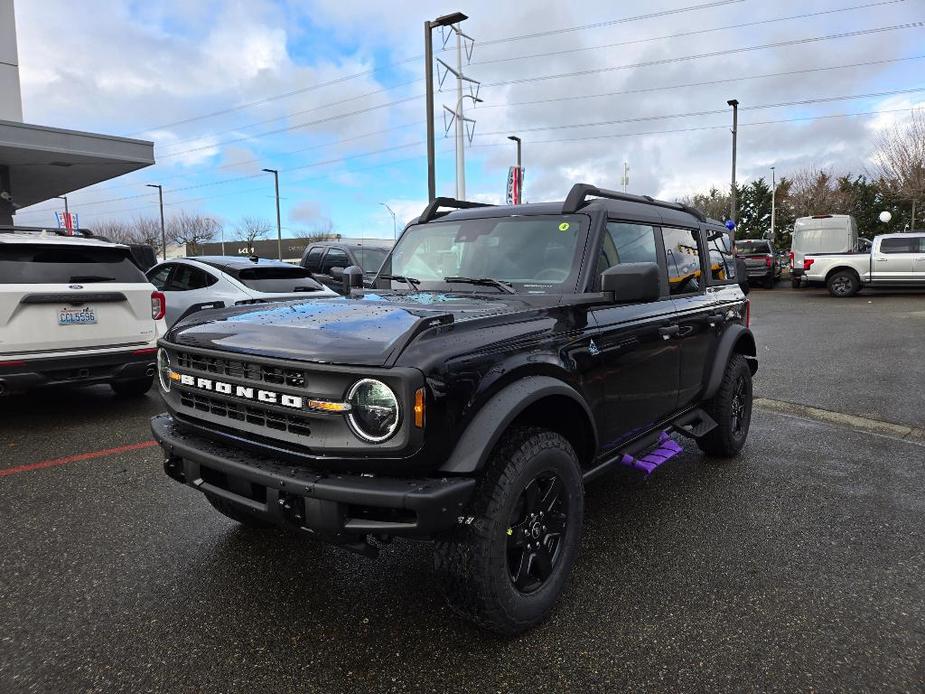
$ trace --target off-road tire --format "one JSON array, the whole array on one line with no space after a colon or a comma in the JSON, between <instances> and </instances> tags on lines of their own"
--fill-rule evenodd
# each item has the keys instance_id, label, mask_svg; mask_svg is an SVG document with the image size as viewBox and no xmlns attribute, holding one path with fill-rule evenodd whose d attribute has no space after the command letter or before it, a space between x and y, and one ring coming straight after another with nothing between
<instances>
[{"instance_id":1,"label":"off-road tire","mask_svg":"<svg viewBox=\"0 0 925 694\"><path fill-rule=\"evenodd\" d=\"M833 297L842 298L852 297L860 291L861 287L860 279L854 271L848 270L842 270L833 274L828 278L826 284L829 292Z\"/></svg>"},{"instance_id":2,"label":"off-road tire","mask_svg":"<svg viewBox=\"0 0 925 694\"><path fill-rule=\"evenodd\" d=\"M113 391L117 394L123 396L140 396L146 394L153 385L154 375L128 380L113 381L110 385Z\"/></svg>"},{"instance_id":3,"label":"off-road tire","mask_svg":"<svg viewBox=\"0 0 925 694\"><path fill-rule=\"evenodd\" d=\"M720 386L715 395L701 407L717 422L717 427L697 440L699 448L710 456L722 458L733 458L743 447L747 437L752 411L752 374L747 361L743 355L734 352L727 364Z\"/></svg>"},{"instance_id":4,"label":"off-road tire","mask_svg":"<svg viewBox=\"0 0 925 694\"><path fill-rule=\"evenodd\" d=\"M255 529L267 529L275 526L270 522L263 520L251 514L245 509L238 505L221 498L205 495L209 502L215 509L228 518L235 521L248 528Z\"/></svg>"},{"instance_id":5,"label":"off-road tire","mask_svg":"<svg viewBox=\"0 0 925 694\"><path fill-rule=\"evenodd\" d=\"M485 473L474 494L471 522L466 517L456 530L435 542L434 565L450 607L458 614L487 629L503 635L514 635L534 627L547 617L563 590L577 554L583 522L583 485L580 464L571 444L558 433L535 427L521 427L507 432L494 450ZM509 564L510 521L523 501L524 490L544 475L552 475L561 481L561 496L567 512L560 538L559 552L553 560L551 572L532 592L525 593L515 587Z\"/></svg>"}]
</instances>

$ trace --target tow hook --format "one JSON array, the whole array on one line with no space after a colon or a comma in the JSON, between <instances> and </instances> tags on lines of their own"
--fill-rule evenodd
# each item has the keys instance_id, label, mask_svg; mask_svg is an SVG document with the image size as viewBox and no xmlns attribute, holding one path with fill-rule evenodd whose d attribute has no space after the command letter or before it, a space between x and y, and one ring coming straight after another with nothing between
<instances>
[{"instance_id":1,"label":"tow hook","mask_svg":"<svg viewBox=\"0 0 925 694\"><path fill-rule=\"evenodd\" d=\"M165 473L170 477L177 481L185 484L186 480L184 471L182 458L170 455L166 458L163 465Z\"/></svg>"}]
</instances>

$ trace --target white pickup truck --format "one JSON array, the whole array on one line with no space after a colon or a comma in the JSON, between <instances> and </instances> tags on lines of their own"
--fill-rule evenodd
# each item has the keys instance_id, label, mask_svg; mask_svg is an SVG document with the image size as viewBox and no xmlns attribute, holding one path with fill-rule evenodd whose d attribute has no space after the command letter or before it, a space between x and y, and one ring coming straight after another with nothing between
<instances>
[{"instance_id":1,"label":"white pickup truck","mask_svg":"<svg viewBox=\"0 0 925 694\"><path fill-rule=\"evenodd\" d=\"M825 284L832 296L847 297L854 295L863 287L925 287L925 230L905 233L880 235L874 238L870 253L822 253L805 255L803 261L803 277L809 284Z\"/></svg>"}]
</instances>

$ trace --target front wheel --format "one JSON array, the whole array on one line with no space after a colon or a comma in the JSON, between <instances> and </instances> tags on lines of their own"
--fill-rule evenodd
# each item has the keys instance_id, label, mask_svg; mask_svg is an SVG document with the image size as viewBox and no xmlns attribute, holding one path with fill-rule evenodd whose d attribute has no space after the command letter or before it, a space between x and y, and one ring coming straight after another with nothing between
<instances>
[{"instance_id":1,"label":"front wheel","mask_svg":"<svg viewBox=\"0 0 925 694\"><path fill-rule=\"evenodd\" d=\"M752 377L751 370L744 356L734 352L728 363L719 388L713 398L703 406L706 411L717 423L717 427L696 441L700 449L709 455L724 458L734 457L744 445L749 430L752 407Z\"/></svg>"},{"instance_id":2,"label":"front wheel","mask_svg":"<svg viewBox=\"0 0 925 694\"><path fill-rule=\"evenodd\" d=\"M856 273L849 270L844 270L835 273L827 280L827 286L829 293L833 296L841 298L853 296L860 290L860 280Z\"/></svg>"},{"instance_id":3,"label":"front wheel","mask_svg":"<svg viewBox=\"0 0 925 694\"><path fill-rule=\"evenodd\" d=\"M514 635L535 626L548 616L563 590L577 554L583 520L583 487L581 470L576 454L567 440L557 433L533 427L523 427L508 432L493 453L486 474L476 489L472 523L461 525L451 536L438 541L435 546L435 568L442 582L449 605L455 612L496 633Z\"/></svg>"}]
</instances>

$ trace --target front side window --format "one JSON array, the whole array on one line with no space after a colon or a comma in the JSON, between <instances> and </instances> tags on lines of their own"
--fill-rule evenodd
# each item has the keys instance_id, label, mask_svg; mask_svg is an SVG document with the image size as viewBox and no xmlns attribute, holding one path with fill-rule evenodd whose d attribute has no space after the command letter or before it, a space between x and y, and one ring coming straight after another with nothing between
<instances>
[{"instance_id":1,"label":"front side window","mask_svg":"<svg viewBox=\"0 0 925 694\"><path fill-rule=\"evenodd\" d=\"M632 223L608 222L604 236L597 271L598 276L608 268L621 263L648 262L658 262L655 238L655 230L652 226Z\"/></svg>"},{"instance_id":2,"label":"front side window","mask_svg":"<svg viewBox=\"0 0 925 694\"><path fill-rule=\"evenodd\" d=\"M880 247L881 252L886 254L907 253L915 253L918 239L915 237L906 238L896 237L882 239Z\"/></svg>"},{"instance_id":3,"label":"front side window","mask_svg":"<svg viewBox=\"0 0 925 694\"><path fill-rule=\"evenodd\" d=\"M465 284L470 291L499 291L498 287L485 283L450 282L447 278L492 279L508 284L515 290L533 293L552 293L574 289L580 262L578 256L583 250L586 234L587 218L577 215L530 216L474 219L456 222L440 222L412 226L402 236L392 254L382 267L381 273L409 277L420 281L420 287L426 289L445 288L447 284Z\"/></svg>"},{"instance_id":4,"label":"front side window","mask_svg":"<svg viewBox=\"0 0 925 694\"><path fill-rule=\"evenodd\" d=\"M702 277L700 255L699 231L695 230L674 228L663 228L662 232L665 249L671 295L678 295L699 292L702 287Z\"/></svg>"},{"instance_id":5,"label":"front side window","mask_svg":"<svg viewBox=\"0 0 925 694\"><path fill-rule=\"evenodd\" d=\"M354 255L365 273L373 274L378 271L386 257L386 251L376 248L358 248L354 250Z\"/></svg>"},{"instance_id":6,"label":"front side window","mask_svg":"<svg viewBox=\"0 0 925 694\"><path fill-rule=\"evenodd\" d=\"M727 230L707 229L708 255L711 277L714 282L723 282L736 279L735 248L732 232Z\"/></svg>"},{"instance_id":7,"label":"front side window","mask_svg":"<svg viewBox=\"0 0 925 694\"><path fill-rule=\"evenodd\" d=\"M0 244L0 284L61 284L78 283L82 284L97 283L144 283L148 280L132 260L130 251L126 248L71 244L26 243L27 244Z\"/></svg>"},{"instance_id":8,"label":"front side window","mask_svg":"<svg viewBox=\"0 0 925 694\"><path fill-rule=\"evenodd\" d=\"M346 252L340 249L332 248L328 250L328 251L323 260L321 272L325 274L330 274L332 268L337 267L344 269L350 265Z\"/></svg>"}]
</instances>

